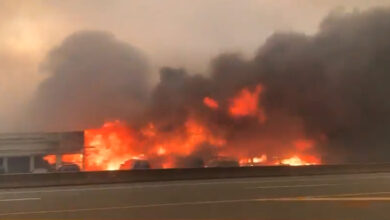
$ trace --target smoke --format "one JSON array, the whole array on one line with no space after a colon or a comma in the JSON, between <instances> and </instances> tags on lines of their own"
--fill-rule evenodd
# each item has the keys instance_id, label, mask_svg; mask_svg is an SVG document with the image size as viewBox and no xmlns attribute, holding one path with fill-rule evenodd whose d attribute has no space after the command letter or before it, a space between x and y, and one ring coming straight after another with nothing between
<instances>
[{"instance_id":1,"label":"smoke","mask_svg":"<svg viewBox=\"0 0 390 220\"><path fill-rule=\"evenodd\" d=\"M275 147L279 146L287 146L292 137L301 136L315 140L321 149L324 162L368 162L389 161L390 125L390 85L390 10L386 8L353 13L332 12L321 23L319 32L312 36L296 33L276 33L269 38L252 60L245 60L236 54L224 54L213 60L211 73L208 78L197 75L190 75L181 69L164 68L161 72L161 82L154 91L152 109L153 115L165 122L163 128L175 127L190 115L194 114L206 121L214 131L223 131L227 136L228 145L248 151L262 149L266 151L288 151L287 147ZM254 89L259 83L265 88L259 99L259 103L264 109L268 120L264 123L259 123L252 117L235 118L229 117L226 110L212 111L200 103L205 96L211 96L225 108L229 105L229 99L241 89L246 87Z\"/></svg>"},{"instance_id":2,"label":"smoke","mask_svg":"<svg viewBox=\"0 0 390 220\"><path fill-rule=\"evenodd\" d=\"M376 9L364 12L356 12L348 14L332 13L322 22L319 33L311 37L295 34L277 34L270 38L260 50L253 62L255 72L267 88L264 103L268 111L272 112L280 108L288 114L302 118L308 134L322 134L326 136L327 140L325 149L328 154L328 160L333 160L341 156L343 160L352 162L359 161L390 161L386 155L389 151L388 144L390 140L387 132L390 128L390 102L388 98L389 91L390 51L390 44L387 40L390 36L390 9Z\"/></svg>"},{"instance_id":3,"label":"smoke","mask_svg":"<svg viewBox=\"0 0 390 220\"><path fill-rule=\"evenodd\" d=\"M81 31L73 34L65 39L61 45L51 51L41 68L50 75L40 85L31 106L31 116L36 119L34 125L44 130L58 130L83 129L93 126L98 126L106 120L117 119L130 120L143 112L149 88L149 67L145 56L137 49L117 39L109 33L96 31Z\"/></svg>"},{"instance_id":4,"label":"smoke","mask_svg":"<svg viewBox=\"0 0 390 220\"><path fill-rule=\"evenodd\" d=\"M259 152L274 155L286 156L296 151L293 141L300 139L312 139L324 162L370 162L389 161L390 125L390 86L390 9L384 8L352 13L332 12L321 23L318 33L310 36L298 33L275 33L261 46L253 59L244 59L238 54L223 54L212 60L210 74L189 74L185 69L166 67L161 69L160 81L149 95L148 90L148 67L144 57L135 49L117 40L109 34L100 32L79 32L67 38L62 45L51 52L44 66L51 75L40 87L33 103L34 111L52 126L54 121L63 128L82 128L95 126L105 120L115 118L143 124L153 121L160 134L174 132L185 127L189 117L201 122L216 136L223 136L226 142L223 152L239 157L245 155L257 156ZM232 115L231 108L237 95L242 93L249 94L256 93L255 107L251 106L251 113L246 115ZM186 158L177 157L176 162L185 166L199 164L210 155L222 156L201 147ZM202 103L205 97L209 97L219 104L217 109L211 109ZM203 147L211 143L201 143ZM309 146L305 151L312 151Z\"/></svg>"}]
</instances>

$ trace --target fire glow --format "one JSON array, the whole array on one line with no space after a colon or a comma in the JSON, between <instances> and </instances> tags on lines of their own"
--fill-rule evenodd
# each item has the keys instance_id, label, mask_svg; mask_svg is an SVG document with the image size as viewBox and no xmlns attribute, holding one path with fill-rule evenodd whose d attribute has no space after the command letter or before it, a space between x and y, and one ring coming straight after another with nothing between
<instances>
[{"instance_id":1,"label":"fire glow","mask_svg":"<svg viewBox=\"0 0 390 220\"><path fill-rule=\"evenodd\" d=\"M255 91L251 91L247 88L242 89L235 97L231 99L231 103L229 109L230 114L234 117L254 116L258 118L260 122L264 122L266 119L265 115L262 109L259 108L259 97L262 91L263 91L263 87L261 85L257 85L254 90Z\"/></svg>"},{"instance_id":2,"label":"fire glow","mask_svg":"<svg viewBox=\"0 0 390 220\"><path fill-rule=\"evenodd\" d=\"M217 101L209 97L205 97L203 100L204 105L205 105L210 108L213 109L218 109L219 105Z\"/></svg>"},{"instance_id":3,"label":"fire glow","mask_svg":"<svg viewBox=\"0 0 390 220\"><path fill-rule=\"evenodd\" d=\"M288 158L281 160L280 164L283 165L297 166L308 165L315 165L320 163L320 162L317 158L313 157L307 157L304 159L298 156L294 156L290 158ZM278 163L277 165L279 165Z\"/></svg>"},{"instance_id":4,"label":"fire glow","mask_svg":"<svg viewBox=\"0 0 390 220\"><path fill-rule=\"evenodd\" d=\"M183 165L182 160L197 161L196 166L205 166L210 161L221 157L234 159L242 166L289 165L293 166L322 164L315 150L316 141L299 136L285 143L281 151L270 151L271 148L257 147L246 148L245 146L237 146L229 141L228 132L211 127L209 123L200 117L190 114L183 124L167 131L161 128L154 122L150 122L140 128L136 129L122 121L115 121L107 122L100 128L84 130L84 136L85 146L83 159L82 154L74 155L62 155L62 161L69 163L75 163L87 171L110 170L128 169L129 161L133 159L143 159L148 160L153 168L164 168L187 167ZM238 91L236 95L230 99L224 101L225 105L220 105L224 100L216 100L209 97L203 97L203 104L211 111L225 111L227 116L234 120L240 120L241 118L254 119L258 126L263 126L267 119L264 111L261 107L260 99L263 88L260 84L252 88L244 88ZM44 158L51 164L55 163L55 156L49 155Z\"/></svg>"}]
</instances>

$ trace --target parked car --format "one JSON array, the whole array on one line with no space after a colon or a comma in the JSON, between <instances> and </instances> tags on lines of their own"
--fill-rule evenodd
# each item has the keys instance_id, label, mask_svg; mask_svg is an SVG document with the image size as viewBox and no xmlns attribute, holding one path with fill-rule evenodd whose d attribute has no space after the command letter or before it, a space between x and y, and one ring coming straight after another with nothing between
<instances>
[{"instance_id":1,"label":"parked car","mask_svg":"<svg viewBox=\"0 0 390 220\"><path fill-rule=\"evenodd\" d=\"M151 167L149 161L142 159L130 159L121 165L120 168L121 170L125 170L132 169L130 170L137 169L150 169Z\"/></svg>"},{"instance_id":2,"label":"parked car","mask_svg":"<svg viewBox=\"0 0 390 220\"><path fill-rule=\"evenodd\" d=\"M205 166L204 160L202 158L193 156L190 156L186 157L177 157L175 162L175 166L178 168L204 168Z\"/></svg>"},{"instance_id":3,"label":"parked car","mask_svg":"<svg viewBox=\"0 0 390 220\"><path fill-rule=\"evenodd\" d=\"M79 166L75 164L64 164L58 168L57 171L60 172L79 172L81 171Z\"/></svg>"},{"instance_id":4,"label":"parked car","mask_svg":"<svg viewBox=\"0 0 390 220\"><path fill-rule=\"evenodd\" d=\"M50 171L46 168L36 168L31 172L34 173L47 173Z\"/></svg>"},{"instance_id":5,"label":"parked car","mask_svg":"<svg viewBox=\"0 0 390 220\"><path fill-rule=\"evenodd\" d=\"M215 159L208 162L205 167L239 167L239 162L237 160L230 158L217 158L219 159Z\"/></svg>"}]
</instances>

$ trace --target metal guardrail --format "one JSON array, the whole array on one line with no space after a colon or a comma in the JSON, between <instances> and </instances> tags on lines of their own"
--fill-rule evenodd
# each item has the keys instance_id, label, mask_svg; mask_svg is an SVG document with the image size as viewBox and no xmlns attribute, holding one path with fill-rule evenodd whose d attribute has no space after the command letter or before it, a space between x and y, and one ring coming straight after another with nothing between
<instances>
[{"instance_id":1,"label":"metal guardrail","mask_svg":"<svg viewBox=\"0 0 390 220\"><path fill-rule=\"evenodd\" d=\"M78 173L55 173L33 174L10 174L0 175L0 188L40 187L55 186L80 185L97 184L126 183L161 181L188 180L215 179L228 178L270 177L283 176L295 176L316 175L339 174L372 173L390 172L390 164L362 164L360 165L327 165L294 167L290 166L276 166L254 167L211 168L177 169L163 169L141 170L119 171L80 172Z\"/></svg>"}]
</instances>

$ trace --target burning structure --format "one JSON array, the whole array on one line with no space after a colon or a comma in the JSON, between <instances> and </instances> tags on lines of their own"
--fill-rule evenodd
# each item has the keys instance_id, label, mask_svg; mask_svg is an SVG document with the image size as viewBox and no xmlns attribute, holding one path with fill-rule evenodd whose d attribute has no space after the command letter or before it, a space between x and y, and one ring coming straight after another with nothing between
<instances>
[{"instance_id":1,"label":"burning structure","mask_svg":"<svg viewBox=\"0 0 390 220\"><path fill-rule=\"evenodd\" d=\"M257 85L252 88L243 88L230 98L218 102L212 98L208 97L209 102L204 102L204 98L198 99L200 113L193 109L176 127L171 127L170 121L150 121L140 128L134 128L124 122L118 121L107 122L101 128L85 130L84 134L85 140L84 167L86 171L99 170L118 170L131 159L147 159L151 164L153 168L175 168L204 167L208 162L218 160L223 161L230 157L230 161L235 160L244 166L263 165L312 165L321 163L321 158L315 147L316 142L305 137L301 129L295 125L283 129L284 135L275 129L279 128L267 128L267 116L259 104L262 86ZM175 70L166 69L164 74L175 74ZM237 137L230 137L238 132L243 132Z\"/></svg>"},{"instance_id":2,"label":"burning structure","mask_svg":"<svg viewBox=\"0 0 390 220\"><path fill-rule=\"evenodd\" d=\"M389 80L390 63L388 59L390 55L390 9L377 9L364 12L332 13L321 23L318 33L311 36L298 33L275 33L269 38L252 59L245 59L236 54L222 54L213 60L209 72L202 74L192 74L183 69L166 67L161 69L159 82L152 88L149 82L149 67L145 56L138 50L105 32L84 31L73 34L49 54L44 66L49 75L39 88L31 107L31 113L40 120L37 124L45 129L59 130L76 129L85 130L85 170L107 170L118 169L131 158L147 158L154 168L187 167L198 166L216 158L233 158L245 165L262 164L266 165L281 164L299 165L346 162L390 161L388 150L390 122ZM60 117L64 123L54 123Z\"/></svg>"},{"instance_id":3,"label":"burning structure","mask_svg":"<svg viewBox=\"0 0 390 220\"><path fill-rule=\"evenodd\" d=\"M66 155L82 155L84 150L84 132L63 132L61 133L36 133L2 134L0 136L0 166L5 173L25 173L32 172L36 169L43 168L47 169L49 166L42 158L47 155L55 155L54 160L49 162L55 164L58 168L63 162L67 162L70 156L63 156ZM82 166L82 156L72 156L72 161L75 161Z\"/></svg>"}]
</instances>

